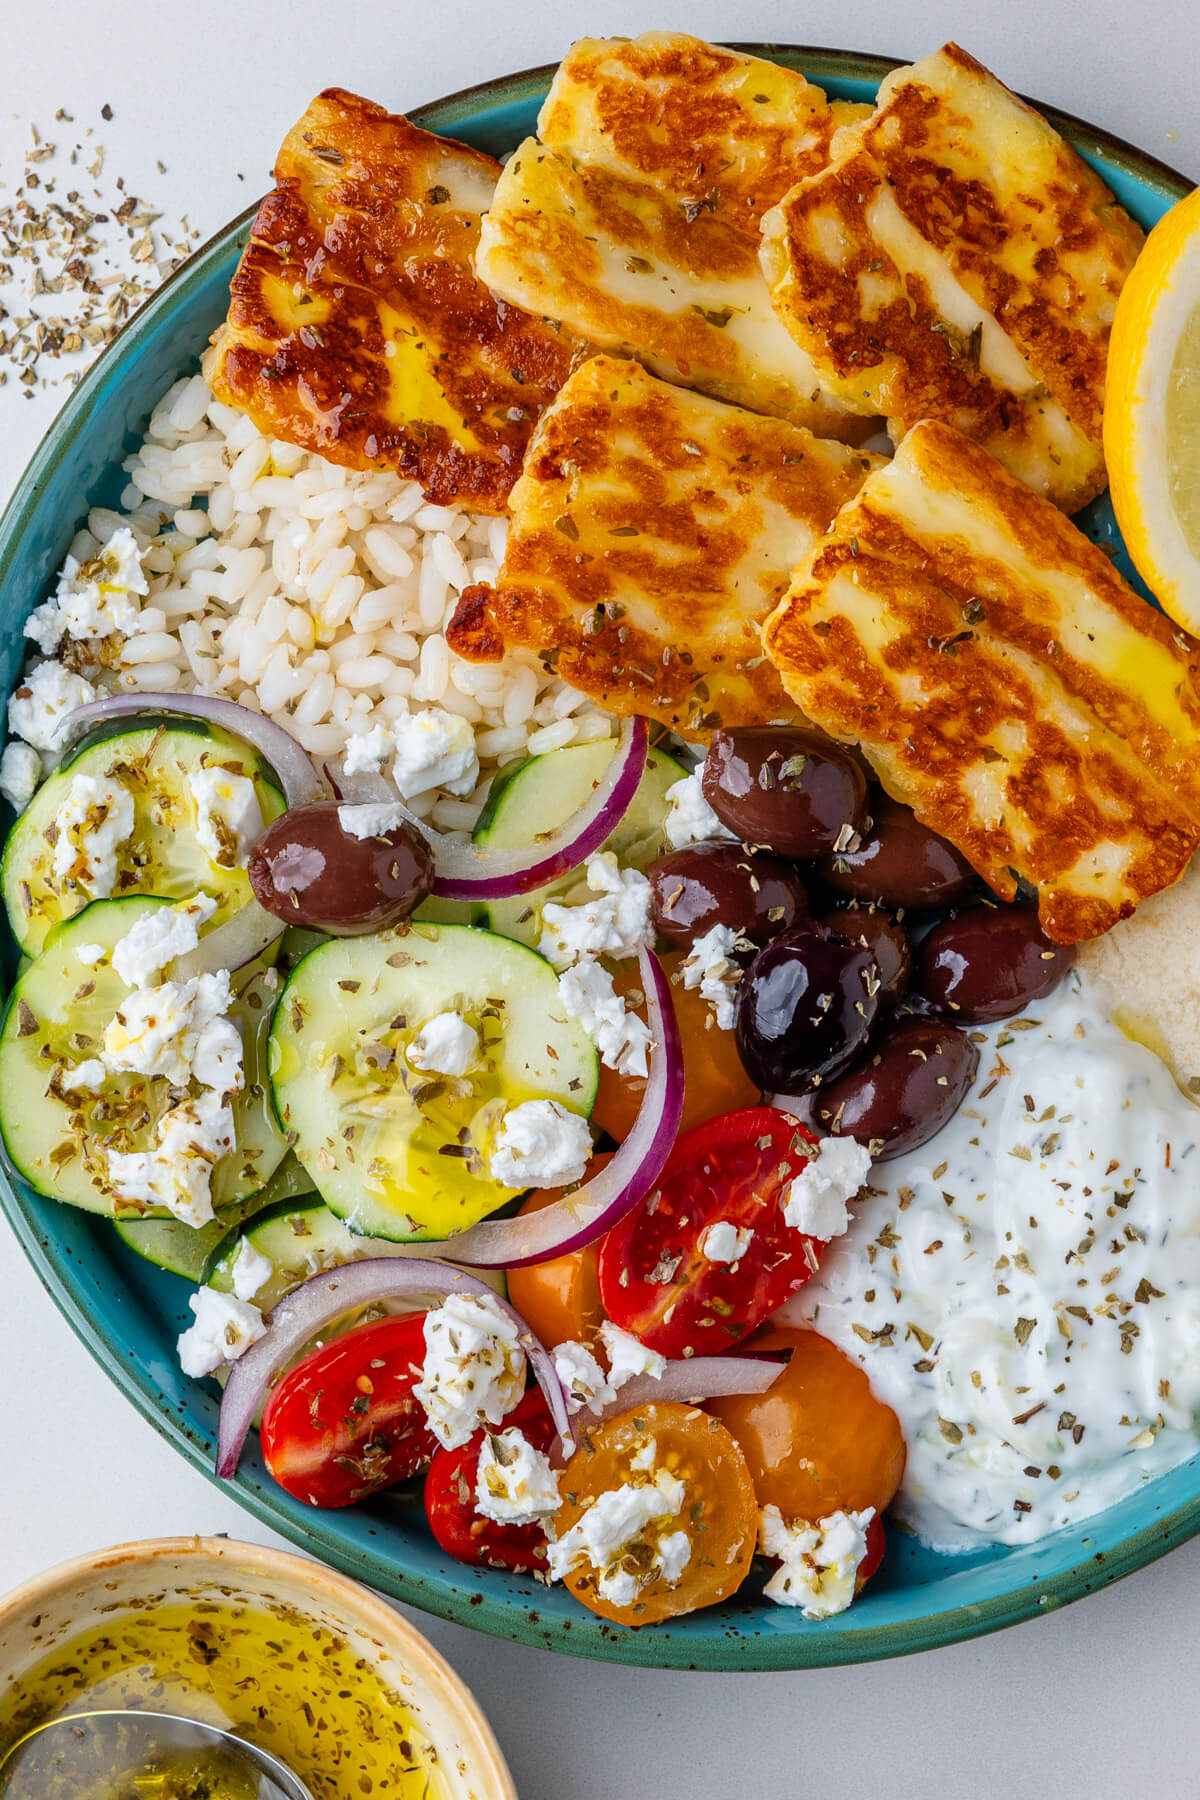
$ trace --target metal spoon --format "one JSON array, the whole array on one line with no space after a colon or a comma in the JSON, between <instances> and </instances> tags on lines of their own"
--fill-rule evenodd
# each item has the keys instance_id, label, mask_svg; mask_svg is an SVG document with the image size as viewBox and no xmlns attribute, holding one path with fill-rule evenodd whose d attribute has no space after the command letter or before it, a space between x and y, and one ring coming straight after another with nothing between
<instances>
[{"instance_id":1,"label":"metal spoon","mask_svg":"<svg viewBox=\"0 0 1200 1800\"><path fill-rule=\"evenodd\" d=\"M0 1758L0 1796L7 1800L64 1800L81 1792L82 1779L107 1779L156 1770L152 1765L198 1753L225 1755L226 1774L242 1778L247 1800L314 1800L310 1790L274 1756L229 1731L175 1715L134 1709L112 1709L70 1714L40 1725L25 1735Z\"/></svg>"}]
</instances>

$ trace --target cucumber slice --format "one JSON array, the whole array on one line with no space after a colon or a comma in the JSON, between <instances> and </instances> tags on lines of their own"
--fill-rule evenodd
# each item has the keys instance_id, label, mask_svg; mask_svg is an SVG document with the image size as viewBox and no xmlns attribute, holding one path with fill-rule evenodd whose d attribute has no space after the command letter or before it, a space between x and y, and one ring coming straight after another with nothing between
<instances>
[{"instance_id":1,"label":"cucumber slice","mask_svg":"<svg viewBox=\"0 0 1200 1800\"><path fill-rule=\"evenodd\" d=\"M53 877L53 844L47 839L76 774L106 776L125 785L134 797L134 830L118 852L117 898L140 893L181 900L202 889L220 903L211 925L218 924L252 897L244 868L224 869L211 860L196 838L191 779L203 767L217 765L253 779L266 823L283 811L285 802L263 760L250 748L203 725L139 723L136 728L114 732L97 741L85 741L44 784L12 829L4 852L0 883L12 930L25 954L38 955L54 925L77 914L92 901L86 889L60 886Z\"/></svg>"},{"instance_id":2,"label":"cucumber slice","mask_svg":"<svg viewBox=\"0 0 1200 1800\"><path fill-rule=\"evenodd\" d=\"M181 1096L165 1079L112 1074L98 1091L63 1092L58 1078L63 1067L94 1057L107 1025L129 991L110 965L109 952L142 914L170 902L146 895L93 903L55 932L53 940L15 985L0 1033L0 1134L11 1163L32 1187L49 1197L106 1215L146 1216L142 1207L115 1199L108 1185L106 1147L120 1151L146 1150L153 1144L158 1120ZM235 1002L230 1015L238 1022L243 1037L246 1087L233 1101L239 1149L216 1163L212 1183L214 1205L228 1205L258 1191L283 1158L285 1146L274 1117L266 1076L267 1042L277 976L253 963L234 978ZM80 963L75 947L99 942L106 953L93 965Z\"/></svg>"},{"instance_id":3,"label":"cucumber slice","mask_svg":"<svg viewBox=\"0 0 1200 1800\"><path fill-rule=\"evenodd\" d=\"M227 1240L231 1230L258 1210L258 1198L256 1194L231 1210L226 1209L208 1225L196 1229L174 1218L152 1217L114 1220L114 1229L123 1242L140 1257L165 1270L194 1282L200 1282L214 1252Z\"/></svg>"},{"instance_id":4,"label":"cucumber slice","mask_svg":"<svg viewBox=\"0 0 1200 1800\"><path fill-rule=\"evenodd\" d=\"M312 1184L301 1165L289 1152L265 1186L244 1200L223 1209L211 1224L197 1229L171 1218L114 1219L114 1231L131 1250L153 1264L196 1283L202 1280L217 1253L234 1237L242 1226L272 1207L292 1207L299 1196L312 1194Z\"/></svg>"},{"instance_id":5,"label":"cucumber slice","mask_svg":"<svg viewBox=\"0 0 1200 1800\"><path fill-rule=\"evenodd\" d=\"M480 916L481 910L476 903L449 899L438 896L430 896L421 902L411 915L415 920L436 924L452 924L469 925L487 922Z\"/></svg>"},{"instance_id":6,"label":"cucumber slice","mask_svg":"<svg viewBox=\"0 0 1200 1800\"><path fill-rule=\"evenodd\" d=\"M556 974L547 962L530 949L477 928L412 924L369 937L331 940L313 951L293 970L277 1006L270 1037L270 1068L277 1110L290 1142L328 1205L356 1231L393 1240L446 1237L474 1223L514 1196L486 1175L487 1140L505 1106L548 1096L586 1117L594 1101L598 1073L595 1047L559 1003ZM446 1010L459 1010L483 1039L481 1067L458 1080L418 1073L405 1061L405 1049L425 1021Z\"/></svg>"},{"instance_id":7,"label":"cucumber slice","mask_svg":"<svg viewBox=\"0 0 1200 1800\"><path fill-rule=\"evenodd\" d=\"M420 1256L420 1244L401 1244L362 1236L354 1232L317 1197L300 1203L285 1202L258 1216L243 1229L226 1237L206 1276L208 1284L226 1293L232 1289L231 1266L243 1237L274 1264L274 1273L253 1298L264 1313L314 1274L353 1261L377 1257ZM507 1281L502 1271L474 1271L500 1294L507 1297Z\"/></svg>"},{"instance_id":8,"label":"cucumber slice","mask_svg":"<svg viewBox=\"0 0 1200 1800\"><path fill-rule=\"evenodd\" d=\"M279 941L279 959L286 969L292 967L311 951L327 941L327 934L306 928L288 927Z\"/></svg>"},{"instance_id":9,"label":"cucumber slice","mask_svg":"<svg viewBox=\"0 0 1200 1800\"><path fill-rule=\"evenodd\" d=\"M526 760L497 777L473 836L475 842L505 848L533 843L538 835L560 827L585 801L606 770L614 751L614 739L555 750ZM642 868L664 849L663 824L667 810L666 791L689 771L660 749L651 749L640 785L628 810L603 847L617 855L623 865ZM579 873L573 870L549 884L518 897L487 903L485 923L495 932L536 947L541 935L541 908L547 901L560 899L580 881Z\"/></svg>"}]
</instances>

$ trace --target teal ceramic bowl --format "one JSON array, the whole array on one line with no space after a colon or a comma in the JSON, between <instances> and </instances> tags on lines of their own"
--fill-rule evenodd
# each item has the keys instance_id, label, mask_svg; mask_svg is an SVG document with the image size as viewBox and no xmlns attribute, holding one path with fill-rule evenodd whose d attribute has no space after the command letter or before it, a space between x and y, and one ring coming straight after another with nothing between
<instances>
[{"instance_id":1,"label":"teal ceramic bowl","mask_svg":"<svg viewBox=\"0 0 1200 1800\"><path fill-rule=\"evenodd\" d=\"M352 1510L320 1513L295 1501L269 1480L255 1445L244 1458L234 1489L246 1509L304 1549L404 1602L491 1633L553 1650L639 1665L730 1670L812 1667L893 1656L956 1642L1054 1609L1135 1570L1200 1531L1200 1458L1193 1459L1085 1525L1030 1546L948 1558L894 1534L885 1567L850 1613L817 1624L764 1601L753 1582L730 1603L668 1625L628 1631L609 1626L557 1589L447 1561L426 1531L419 1493L398 1492ZM23 653L22 622L50 585L69 541L90 505L114 503L125 481L119 462L139 441L157 396L193 367L225 308L228 284L252 217L249 210L196 254L134 319L75 391L27 470L0 524L0 692L11 688ZM211 1476L217 1417L216 1389L183 1378L175 1358L175 1338L187 1320L187 1286L129 1253L104 1221L38 1197L16 1180L0 1178L0 1199L21 1245L72 1327L127 1397L190 1462ZM417 122L492 152L504 152L530 131L553 71L547 67L496 81L427 106L412 115ZM1087 125L1044 109L1147 228L1191 185L1159 162ZM757 45L745 47L797 68L844 99L870 100L890 61L823 50ZM1106 501L1080 520L1129 570Z\"/></svg>"}]
</instances>

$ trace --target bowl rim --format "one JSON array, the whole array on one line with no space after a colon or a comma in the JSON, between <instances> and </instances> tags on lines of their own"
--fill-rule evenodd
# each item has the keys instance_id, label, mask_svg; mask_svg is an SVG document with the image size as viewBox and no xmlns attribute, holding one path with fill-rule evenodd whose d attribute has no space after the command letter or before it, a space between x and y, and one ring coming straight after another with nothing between
<instances>
[{"instance_id":1,"label":"bowl rim","mask_svg":"<svg viewBox=\"0 0 1200 1800\"><path fill-rule=\"evenodd\" d=\"M257 1590L274 1580L299 1587L325 1604L333 1615L378 1640L394 1653L421 1704L420 1690L438 1691L460 1734L456 1749L471 1781L481 1785L481 1800L518 1800L516 1786L487 1715L466 1682L427 1638L383 1598L342 1572L297 1553L226 1536L195 1534L129 1541L67 1559L31 1577L0 1597L0 1634L30 1608L47 1609L72 1590L116 1569L151 1568L163 1561L209 1560L230 1564L231 1574Z\"/></svg>"},{"instance_id":2,"label":"bowl rim","mask_svg":"<svg viewBox=\"0 0 1200 1800\"><path fill-rule=\"evenodd\" d=\"M472 1586L390 1572L362 1548L326 1534L319 1514L300 1524L278 1510L267 1495L244 1482L218 1482L209 1455L135 1377L114 1345L96 1329L68 1287L8 1178L0 1169L0 1203L25 1253L58 1309L97 1363L144 1418L203 1474L262 1523L336 1566L342 1575L378 1585L409 1605L471 1628L561 1653L636 1666L740 1672L834 1666L890 1658L964 1641L1040 1615L1132 1573L1200 1532L1200 1483L1195 1495L1101 1553L1087 1554L1055 1575L1022 1584L980 1601L960 1602L930 1615L871 1626L806 1632L769 1631L748 1636L715 1626L707 1636L658 1634L639 1652L639 1632L614 1629L585 1611L564 1630L532 1608ZM47 476L68 454L117 353L132 349L217 253L224 252L251 221L260 203L255 200L196 248L121 328L73 389L41 440L0 516L0 557L23 533ZM552 62L486 80L408 110L412 122L447 136L486 109L531 102L543 96L558 65ZM1195 186L1181 171L1086 120L1031 99L1031 104L1078 148L1096 154L1174 202ZM877 83L905 61L881 55L773 42L734 42L732 49L785 62L815 80L846 79Z\"/></svg>"},{"instance_id":3,"label":"bowl rim","mask_svg":"<svg viewBox=\"0 0 1200 1800\"><path fill-rule=\"evenodd\" d=\"M824 79L857 79L877 84L895 69L911 66L918 59L815 45L800 45L782 40L729 40L724 48L774 62L786 58L785 66L796 68L817 85ZM1018 96L1079 148L1081 142L1137 179L1154 182L1165 188L1177 188L1180 199L1197 184L1181 171L1127 139L1074 114L1018 92ZM487 79L413 108L406 115L413 122L424 126L426 115L437 115L439 133L449 136L456 118L470 118L479 107L533 98L549 86L560 64L552 62ZM610 34L618 42L623 34Z\"/></svg>"}]
</instances>

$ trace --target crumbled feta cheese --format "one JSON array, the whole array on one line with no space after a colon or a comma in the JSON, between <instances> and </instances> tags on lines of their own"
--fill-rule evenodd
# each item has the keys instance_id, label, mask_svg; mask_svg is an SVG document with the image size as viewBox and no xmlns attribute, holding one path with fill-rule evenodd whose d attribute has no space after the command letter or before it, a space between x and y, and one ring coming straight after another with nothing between
<instances>
[{"instance_id":1,"label":"crumbled feta cheese","mask_svg":"<svg viewBox=\"0 0 1200 1800\"><path fill-rule=\"evenodd\" d=\"M225 869L245 866L251 848L264 829L264 822L254 780L217 766L201 768L191 776L191 789L196 807L196 833L199 843L214 864Z\"/></svg>"},{"instance_id":2,"label":"crumbled feta cheese","mask_svg":"<svg viewBox=\"0 0 1200 1800\"><path fill-rule=\"evenodd\" d=\"M673 849L683 848L695 842L716 840L737 841L736 835L725 827L704 798L701 779L702 766L667 789L668 808L663 827L667 843Z\"/></svg>"},{"instance_id":3,"label":"crumbled feta cheese","mask_svg":"<svg viewBox=\"0 0 1200 1800\"><path fill-rule=\"evenodd\" d=\"M612 974L597 961L586 957L560 974L558 985L559 996L568 1015L578 1020L595 1045L604 1064L622 1074L646 1079L651 1038L647 1023L626 1007L624 999L616 993Z\"/></svg>"},{"instance_id":4,"label":"crumbled feta cheese","mask_svg":"<svg viewBox=\"0 0 1200 1800\"><path fill-rule=\"evenodd\" d=\"M275 1264L247 1238L241 1238L230 1266L230 1275L235 1296L241 1301L252 1301L275 1272Z\"/></svg>"},{"instance_id":5,"label":"crumbled feta cheese","mask_svg":"<svg viewBox=\"0 0 1200 1800\"><path fill-rule=\"evenodd\" d=\"M217 1093L209 1092L171 1108L158 1122L154 1147L146 1152L108 1152L109 1184L117 1198L166 1208L174 1217L196 1229L215 1217L211 1197L211 1177L216 1161L235 1147L233 1112Z\"/></svg>"},{"instance_id":6,"label":"crumbled feta cheese","mask_svg":"<svg viewBox=\"0 0 1200 1800\"><path fill-rule=\"evenodd\" d=\"M659 1568L656 1578L671 1587L677 1584L691 1559L692 1542L684 1531L680 1530L660 1537L658 1547L658 1558Z\"/></svg>"},{"instance_id":7,"label":"crumbled feta cheese","mask_svg":"<svg viewBox=\"0 0 1200 1800\"><path fill-rule=\"evenodd\" d=\"M366 733L353 733L348 737L343 758L343 773L347 776L362 773L380 773L383 762L395 748L394 737L385 725L377 724Z\"/></svg>"},{"instance_id":8,"label":"crumbled feta cheese","mask_svg":"<svg viewBox=\"0 0 1200 1800\"><path fill-rule=\"evenodd\" d=\"M611 1604L618 1606L630 1606L634 1604L649 1572L621 1567L620 1562L614 1562L604 1573L597 1585L597 1592Z\"/></svg>"},{"instance_id":9,"label":"crumbled feta cheese","mask_svg":"<svg viewBox=\"0 0 1200 1800\"><path fill-rule=\"evenodd\" d=\"M568 1410L573 1412L585 1407L591 1410L597 1410L616 1399L616 1388L611 1384L593 1353L583 1344L575 1340L566 1340L556 1346L552 1352L556 1373L565 1390Z\"/></svg>"},{"instance_id":10,"label":"crumbled feta cheese","mask_svg":"<svg viewBox=\"0 0 1200 1800\"><path fill-rule=\"evenodd\" d=\"M368 802L357 804L346 804L338 806L338 823L343 832L359 840L374 838L399 829L405 822L405 813L397 802Z\"/></svg>"},{"instance_id":11,"label":"crumbled feta cheese","mask_svg":"<svg viewBox=\"0 0 1200 1800\"><path fill-rule=\"evenodd\" d=\"M223 970L215 974L206 973L183 982L169 981L158 986L129 994L106 1028L100 1054L108 1069L162 1077L181 1087L188 1082L199 1054L210 1073L221 1077L207 1085L240 1088L241 1078L232 1084L228 1081L230 1044L228 1033L205 1033L210 1026L222 1020L232 1001L229 972ZM240 1072L240 1039L237 1052Z\"/></svg>"},{"instance_id":12,"label":"crumbled feta cheese","mask_svg":"<svg viewBox=\"0 0 1200 1800\"><path fill-rule=\"evenodd\" d=\"M485 1432L478 1462L475 1494L476 1510L482 1515L500 1523L519 1525L542 1522L561 1505L556 1479L547 1456L532 1445L518 1428L511 1427L499 1433Z\"/></svg>"},{"instance_id":13,"label":"crumbled feta cheese","mask_svg":"<svg viewBox=\"0 0 1200 1800\"><path fill-rule=\"evenodd\" d=\"M621 1388L631 1377L644 1375L659 1380L666 1369L666 1358L643 1344L633 1335L606 1319L600 1326L599 1335L609 1362L609 1380L614 1388Z\"/></svg>"},{"instance_id":14,"label":"crumbled feta cheese","mask_svg":"<svg viewBox=\"0 0 1200 1800\"><path fill-rule=\"evenodd\" d=\"M102 944L94 942L87 942L75 946L75 957L84 967L93 967L105 956L105 949Z\"/></svg>"},{"instance_id":15,"label":"crumbled feta cheese","mask_svg":"<svg viewBox=\"0 0 1200 1800\"><path fill-rule=\"evenodd\" d=\"M703 1258L712 1263L736 1264L746 1252L754 1235L751 1229L737 1227L727 1220L719 1220L709 1226L699 1242Z\"/></svg>"},{"instance_id":16,"label":"crumbled feta cheese","mask_svg":"<svg viewBox=\"0 0 1200 1800\"><path fill-rule=\"evenodd\" d=\"M649 1533L652 1526L675 1518L686 1494L684 1482L660 1468L651 1480L640 1484L627 1483L598 1495L564 1536L548 1545L548 1568L552 1579L560 1579L581 1564L589 1564L599 1577L598 1593L614 1605L631 1605L643 1588L658 1580L677 1581L691 1555L691 1544L680 1530L657 1540ZM664 1541L672 1545L666 1556L662 1555ZM676 1540L683 1537L686 1554Z\"/></svg>"},{"instance_id":17,"label":"crumbled feta cheese","mask_svg":"<svg viewBox=\"0 0 1200 1800\"><path fill-rule=\"evenodd\" d=\"M857 1571L867 1551L866 1533L875 1511L852 1512L838 1511L815 1523L800 1520L788 1525L776 1507L770 1504L759 1513L759 1546L764 1555L780 1559L780 1567L763 1588L765 1595L780 1605L800 1607L807 1618L823 1618L845 1611L855 1598Z\"/></svg>"},{"instance_id":18,"label":"crumbled feta cheese","mask_svg":"<svg viewBox=\"0 0 1200 1800\"><path fill-rule=\"evenodd\" d=\"M437 787L460 797L470 794L479 780L479 766L473 727L465 718L440 709L402 715L392 726L396 752L392 768L393 778L402 797L408 799Z\"/></svg>"},{"instance_id":19,"label":"crumbled feta cheese","mask_svg":"<svg viewBox=\"0 0 1200 1800\"><path fill-rule=\"evenodd\" d=\"M425 1351L422 1379L412 1390L426 1412L429 1427L446 1448L462 1447L481 1424L499 1425L519 1401L524 1390L525 1360L516 1323L489 1295L453 1295L426 1313L423 1328Z\"/></svg>"},{"instance_id":20,"label":"crumbled feta cheese","mask_svg":"<svg viewBox=\"0 0 1200 1800\"><path fill-rule=\"evenodd\" d=\"M657 1440L653 1437L649 1437L639 1450L632 1455L629 1460L630 1471L652 1473L657 1466L658 1450Z\"/></svg>"},{"instance_id":21,"label":"crumbled feta cheese","mask_svg":"<svg viewBox=\"0 0 1200 1800\"><path fill-rule=\"evenodd\" d=\"M69 715L95 698L95 690L89 681L70 671L56 660L37 663L23 678L8 702L8 721L11 732L39 750L56 752L60 749L65 723Z\"/></svg>"},{"instance_id":22,"label":"crumbled feta cheese","mask_svg":"<svg viewBox=\"0 0 1200 1800\"><path fill-rule=\"evenodd\" d=\"M44 656L53 656L64 634L65 626L61 611L55 600L51 598L36 607L24 624L24 636L32 640Z\"/></svg>"},{"instance_id":23,"label":"crumbled feta cheese","mask_svg":"<svg viewBox=\"0 0 1200 1800\"><path fill-rule=\"evenodd\" d=\"M239 1093L245 1086L243 1043L238 1025L227 1016L207 1020L199 1029L191 1056L191 1073L194 1081L221 1094Z\"/></svg>"},{"instance_id":24,"label":"crumbled feta cheese","mask_svg":"<svg viewBox=\"0 0 1200 1800\"><path fill-rule=\"evenodd\" d=\"M790 1184L785 1197L784 1218L787 1224L814 1238L828 1241L846 1232L850 1222L847 1204L863 1186L871 1167L871 1158L865 1147L848 1137L826 1137L815 1147L805 1168Z\"/></svg>"},{"instance_id":25,"label":"crumbled feta cheese","mask_svg":"<svg viewBox=\"0 0 1200 1800\"><path fill-rule=\"evenodd\" d=\"M142 567L141 552L131 529L121 526L92 560L82 564L68 556L61 572L55 596L37 608L25 625L25 635L35 641L46 654L52 653L64 635L75 641L107 637L119 632L128 637L138 632L140 612L136 597L148 594L148 583Z\"/></svg>"},{"instance_id":26,"label":"crumbled feta cheese","mask_svg":"<svg viewBox=\"0 0 1200 1800\"><path fill-rule=\"evenodd\" d=\"M424 1024L408 1046L406 1056L411 1066L419 1070L455 1076L463 1076L477 1060L479 1052L479 1035L458 1011L445 1011L436 1015Z\"/></svg>"},{"instance_id":27,"label":"crumbled feta cheese","mask_svg":"<svg viewBox=\"0 0 1200 1800\"><path fill-rule=\"evenodd\" d=\"M0 792L17 814L22 813L29 804L43 778L41 758L36 750L29 744L14 739L6 746L0 759Z\"/></svg>"},{"instance_id":28,"label":"crumbled feta cheese","mask_svg":"<svg viewBox=\"0 0 1200 1800\"><path fill-rule=\"evenodd\" d=\"M626 959L653 942L650 883L638 870L622 870L613 854L601 851L589 858L585 869L588 888L597 897L574 907L548 903L542 910L542 934L538 950L560 970L580 958L604 954Z\"/></svg>"},{"instance_id":29,"label":"crumbled feta cheese","mask_svg":"<svg viewBox=\"0 0 1200 1800\"><path fill-rule=\"evenodd\" d=\"M267 1327L259 1309L240 1297L220 1292L210 1287L201 1287L188 1300L196 1321L178 1338L177 1351L183 1373L194 1378L205 1376L234 1361L267 1332Z\"/></svg>"},{"instance_id":30,"label":"crumbled feta cheese","mask_svg":"<svg viewBox=\"0 0 1200 1800\"><path fill-rule=\"evenodd\" d=\"M629 958L653 941L650 882L636 870L621 870L614 855L601 852L587 860L587 885L596 898L573 907L550 903L543 908L539 951L560 971L559 994L568 1015L577 1019L596 1045L605 1064L623 1074L646 1078L651 1035L645 1022L626 1008L624 1000L616 994L612 975L596 961L601 954Z\"/></svg>"},{"instance_id":31,"label":"crumbled feta cheese","mask_svg":"<svg viewBox=\"0 0 1200 1800\"><path fill-rule=\"evenodd\" d=\"M593 1148L588 1122L555 1100L535 1100L510 1107L503 1115L489 1159L490 1177L504 1187L515 1189L567 1186L582 1179Z\"/></svg>"},{"instance_id":32,"label":"crumbled feta cheese","mask_svg":"<svg viewBox=\"0 0 1200 1800\"><path fill-rule=\"evenodd\" d=\"M110 1070L160 1076L182 1087L191 1075L191 1056L184 1051L184 1038L190 1022L190 983L167 982L147 991L130 993L105 1029L102 1058Z\"/></svg>"},{"instance_id":33,"label":"crumbled feta cheese","mask_svg":"<svg viewBox=\"0 0 1200 1800\"><path fill-rule=\"evenodd\" d=\"M204 893L198 894L173 906L156 908L141 915L113 949L110 964L128 988L135 989L149 986L176 957L195 949L199 942L199 926L212 917L217 908L217 901Z\"/></svg>"},{"instance_id":34,"label":"crumbled feta cheese","mask_svg":"<svg viewBox=\"0 0 1200 1800\"><path fill-rule=\"evenodd\" d=\"M135 815L133 797L124 785L105 776L78 774L72 778L69 790L56 816L52 864L52 876L57 886L84 887L96 898L110 897L118 875L118 851L134 831Z\"/></svg>"},{"instance_id":35,"label":"crumbled feta cheese","mask_svg":"<svg viewBox=\"0 0 1200 1800\"><path fill-rule=\"evenodd\" d=\"M89 1058L71 1068L63 1068L58 1082L63 1090L76 1091L86 1090L94 1092L104 1085L107 1073L104 1065L99 1059Z\"/></svg>"},{"instance_id":36,"label":"crumbled feta cheese","mask_svg":"<svg viewBox=\"0 0 1200 1800\"><path fill-rule=\"evenodd\" d=\"M130 527L122 526L116 530L94 558L84 565L80 572L105 589L115 589L143 596L149 592L149 585L142 564L142 552Z\"/></svg>"},{"instance_id":37,"label":"crumbled feta cheese","mask_svg":"<svg viewBox=\"0 0 1200 1800\"><path fill-rule=\"evenodd\" d=\"M732 953L738 942L738 934L727 925L717 924L694 943L680 970L684 987L690 990L699 988L702 998L712 1007L716 1023L721 1030L732 1030L735 1024L737 994L742 970Z\"/></svg>"}]
</instances>

